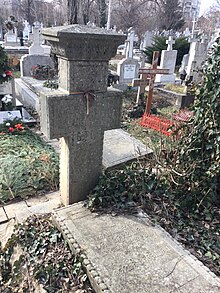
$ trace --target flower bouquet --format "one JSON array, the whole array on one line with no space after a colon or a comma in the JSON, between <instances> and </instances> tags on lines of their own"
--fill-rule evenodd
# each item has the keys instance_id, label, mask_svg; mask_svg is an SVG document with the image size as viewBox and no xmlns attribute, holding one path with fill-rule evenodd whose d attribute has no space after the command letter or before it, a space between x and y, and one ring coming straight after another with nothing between
<instances>
[{"instance_id":1,"label":"flower bouquet","mask_svg":"<svg viewBox=\"0 0 220 293\"><path fill-rule=\"evenodd\" d=\"M25 132L25 128L20 119L16 118L12 120L6 120L1 124L0 125L0 135L13 134L23 134L21 133Z\"/></svg>"},{"instance_id":2,"label":"flower bouquet","mask_svg":"<svg viewBox=\"0 0 220 293\"><path fill-rule=\"evenodd\" d=\"M1 99L2 103L2 110L5 111L12 111L13 109L13 102L12 104L13 97L10 95L6 95Z\"/></svg>"},{"instance_id":3,"label":"flower bouquet","mask_svg":"<svg viewBox=\"0 0 220 293\"><path fill-rule=\"evenodd\" d=\"M10 66L9 67L8 61L8 57L3 47L0 46L0 84L1 84L8 81L13 77Z\"/></svg>"},{"instance_id":4,"label":"flower bouquet","mask_svg":"<svg viewBox=\"0 0 220 293\"><path fill-rule=\"evenodd\" d=\"M38 65L33 66L31 70L31 73L32 77L41 80L45 80L49 79L54 78L56 74L55 69L52 68L48 65L42 65L36 64Z\"/></svg>"}]
</instances>

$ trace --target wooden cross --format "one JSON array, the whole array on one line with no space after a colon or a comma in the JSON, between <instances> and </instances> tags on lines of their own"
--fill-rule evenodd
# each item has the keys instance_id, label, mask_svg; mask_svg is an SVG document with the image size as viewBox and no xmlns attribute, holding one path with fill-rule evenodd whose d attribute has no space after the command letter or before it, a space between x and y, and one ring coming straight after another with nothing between
<instances>
[{"instance_id":1,"label":"wooden cross","mask_svg":"<svg viewBox=\"0 0 220 293\"><path fill-rule=\"evenodd\" d=\"M143 68L139 69L139 74L141 75L146 74L150 75L149 86L148 96L145 113L150 113L150 110L152 101L154 85L155 81L156 74L169 74L169 69L163 69L157 68L158 60L159 56L159 52L158 51L154 51L152 64L152 68Z\"/></svg>"},{"instance_id":2,"label":"wooden cross","mask_svg":"<svg viewBox=\"0 0 220 293\"><path fill-rule=\"evenodd\" d=\"M140 104L139 103L140 95L143 94L144 94L146 86L150 85L149 84L150 76L150 74L147 74L143 73L145 74L140 74L140 78L133 79L132 84L133 87L138 87L138 92L137 94L136 105Z\"/></svg>"}]
</instances>

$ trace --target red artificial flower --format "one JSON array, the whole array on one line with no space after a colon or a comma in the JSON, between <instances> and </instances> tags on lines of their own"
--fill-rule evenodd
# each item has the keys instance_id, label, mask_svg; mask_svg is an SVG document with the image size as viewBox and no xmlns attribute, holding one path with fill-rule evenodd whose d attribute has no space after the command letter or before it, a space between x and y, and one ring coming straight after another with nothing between
<instances>
[{"instance_id":1,"label":"red artificial flower","mask_svg":"<svg viewBox=\"0 0 220 293\"><path fill-rule=\"evenodd\" d=\"M15 127L17 130L23 130L24 128L22 124L16 124Z\"/></svg>"},{"instance_id":2,"label":"red artificial flower","mask_svg":"<svg viewBox=\"0 0 220 293\"><path fill-rule=\"evenodd\" d=\"M9 129L9 132L14 132L15 129L13 127L9 127L8 131Z\"/></svg>"},{"instance_id":3,"label":"red artificial flower","mask_svg":"<svg viewBox=\"0 0 220 293\"><path fill-rule=\"evenodd\" d=\"M5 73L7 76L11 76L12 77L13 76L11 71L7 70L6 69Z\"/></svg>"}]
</instances>

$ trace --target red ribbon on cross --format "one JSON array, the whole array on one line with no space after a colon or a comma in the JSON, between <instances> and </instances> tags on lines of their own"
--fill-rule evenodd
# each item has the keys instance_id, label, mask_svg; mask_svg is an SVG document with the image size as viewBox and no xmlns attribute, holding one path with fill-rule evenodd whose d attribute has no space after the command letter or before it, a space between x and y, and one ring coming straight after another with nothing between
<instances>
[{"instance_id":1,"label":"red ribbon on cross","mask_svg":"<svg viewBox=\"0 0 220 293\"><path fill-rule=\"evenodd\" d=\"M90 111L90 104L92 99L94 99L95 95L93 92L89 92L88 90L88 92L84 92L83 94L86 99L86 110L87 108L86 112L87 116L89 115Z\"/></svg>"}]
</instances>

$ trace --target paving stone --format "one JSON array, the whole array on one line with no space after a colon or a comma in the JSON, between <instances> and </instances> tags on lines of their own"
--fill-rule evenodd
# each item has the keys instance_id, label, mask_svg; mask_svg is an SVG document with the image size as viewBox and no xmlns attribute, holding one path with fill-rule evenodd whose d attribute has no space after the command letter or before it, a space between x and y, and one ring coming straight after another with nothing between
<instances>
[{"instance_id":1,"label":"paving stone","mask_svg":"<svg viewBox=\"0 0 220 293\"><path fill-rule=\"evenodd\" d=\"M5 212L3 208L4 207L0 207L0 223L6 221L7 219L6 213Z\"/></svg>"},{"instance_id":2,"label":"paving stone","mask_svg":"<svg viewBox=\"0 0 220 293\"><path fill-rule=\"evenodd\" d=\"M28 207L30 207L41 203L46 202L49 200L46 195L42 195L40 196L30 197L29 199L25 200Z\"/></svg>"},{"instance_id":3,"label":"paving stone","mask_svg":"<svg viewBox=\"0 0 220 293\"><path fill-rule=\"evenodd\" d=\"M94 271L107 287L111 293L148 293L188 292L193 293L205 292L203 288L206 288L206 292L218 292L220 289L220 283L218 278L214 278L207 270L204 265L202 270L200 264L193 258L179 245L170 238L167 235L162 229L151 225L147 219L133 216L124 216L98 215L90 213L87 209L83 207L83 203L79 203L68 207L56 210L54 214L54 218L68 239L74 238L77 242L81 250L86 256L91 264L91 268L86 268L90 271ZM99 287L98 292L105 292Z\"/></svg>"},{"instance_id":4,"label":"paving stone","mask_svg":"<svg viewBox=\"0 0 220 293\"><path fill-rule=\"evenodd\" d=\"M103 164L104 168L110 168L127 162L152 153L152 150L148 148L140 141L131 136L125 131L121 129L110 130L105 132L104 136L103 157Z\"/></svg>"},{"instance_id":5,"label":"paving stone","mask_svg":"<svg viewBox=\"0 0 220 293\"><path fill-rule=\"evenodd\" d=\"M0 238L2 245L3 248L7 242L7 241L10 237L12 235L15 223L15 221L16 220L12 219L11 220L5 223L0 224Z\"/></svg>"},{"instance_id":6,"label":"paving stone","mask_svg":"<svg viewBox=\"0 0 220 293\"><path fill-rule=\"evenodd\" d=\"M53 199L52 199L46 202L45 202L32 206L28 209L29 212L33 214L43 214L50 213L55 209L59 207L60 207L60 198L58 197Z\"/></svg>"},{"instance_id":7,"label":"paving stone","mask_svg":"<svg viewBox=\"0 0 220 293\"><path fill-rule=\"evenodd\" d=\"M53 192L45 194L45 196L49 199L47 200L57 199L55 200L60 200L60 191L55 191L57 192Z\"/></svg>"},{"instance_id":8,"label":"paving stone","mask_svg":"<svg viewBox=\"0 0 220 293\"><path fill-rule=\"evenodd\" d=\"M23 213L23 214L28 213L28 207L25 201L20 201L22 202L19 202L11 204L4 206L5 211L9 219L12 218L14 218L18 212Z\"/></svg>"}]
</instances>

